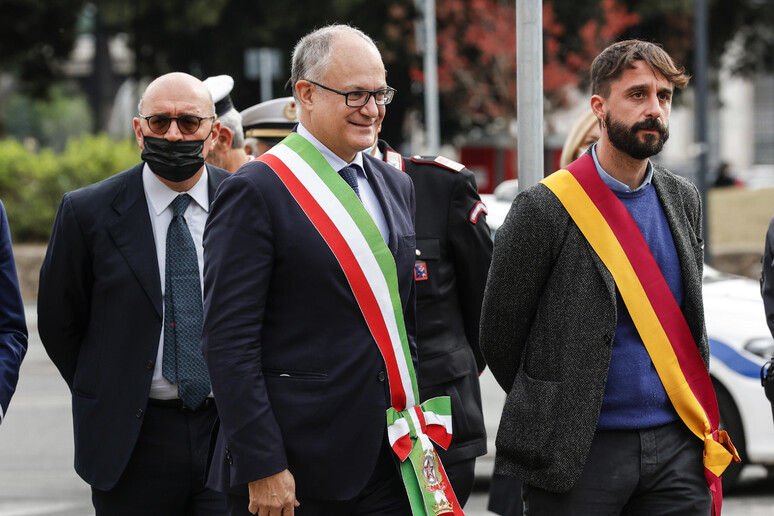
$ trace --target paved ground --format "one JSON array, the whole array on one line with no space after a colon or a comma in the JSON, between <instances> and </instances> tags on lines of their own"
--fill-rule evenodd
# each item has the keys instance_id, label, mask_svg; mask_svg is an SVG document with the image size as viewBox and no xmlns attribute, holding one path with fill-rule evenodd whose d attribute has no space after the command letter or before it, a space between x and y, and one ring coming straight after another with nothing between
<instances>
[{"instance_id":1,"label":"paved ground","mask_svg":"<svg viewBox=\"0 0 774 516\"><path fill-rule=\"evenodd\" d=\"M29 305L27 312L31 336L29 351L23 365L20 383L6 420L0 427L0 516L93 516L90 500L90 490L73 471L73 452L70 401L66 386L42 349L36 330L36 322L33 305ZM765 478L765 470L749 468L744 472L745 482L737 493L725 497L723 516L774 516L774 480ZM504 396L490 375L485 373L482 377L487 424L490 431L490 455L494 452L493 440ZM468 516L488 516L492 514L486 510L487 496L486 481L492 470L492 455L480 459L477 466L477 475L482 481L465 509Z\"/></svg>"}]
</instances>

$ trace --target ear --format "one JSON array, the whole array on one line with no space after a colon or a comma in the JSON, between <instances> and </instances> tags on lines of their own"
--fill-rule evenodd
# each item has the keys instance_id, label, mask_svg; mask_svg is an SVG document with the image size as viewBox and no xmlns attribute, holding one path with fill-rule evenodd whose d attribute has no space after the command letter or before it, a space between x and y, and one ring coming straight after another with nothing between
<instances>
[{"instance_id":1,"label":"ear","mask_svg":"<svg viewBox=\"0 0 774 516\"><path fill-rule=\"evenodd\" d=\"M217 146L220 136L226 128L221 125L220 121L214 120L211 132L208 138L212 138L209 145L209 150L211 150Z\"/></svg>"},{"instance_id":2,"label":"ear","mask_svg":"<svg viewBox=\"0 0 774 516\"><path fill-rule=\"evenodd\" d=\"M605 99L601 96L597 94L592 96L590 101L590 105L593 112L596 118L601 121L604 122L606 114L606 103Z\"/></svg>"},{"instance_id":3,"label":"ear","mask_svg":"<svg viewBox=\"0 0 774 516\"><path fill-rule=\"evenodd\" d=\"M143 137L141 129L141 120L135 116L133 119L133 127L138 145L140 149L144 149Z\"/></svg>"},{"instance_id":4,"label":"ear","mask_svg":"<svg viewBox=\"0 0 774 516\"><path fill-rule=\"evenodd\" d=\"M296 83L295 88L297 99L298 102L304 106L307 111L311 111L313 104L312 95L314 91L315 86L311 83L305 80L301 80Z\"/></svg>"},{"instance_id":5,"label":"ear","mask_svg":"<svg viewBox=\"0 0 774 516\"><path fill-rule=\"evenodd\" d=\"M233 141L233 134L230 128L229 128L220 124L220 128L215 145L219 150L225 152L231 149Z\"/></svg>"}]
</instances>

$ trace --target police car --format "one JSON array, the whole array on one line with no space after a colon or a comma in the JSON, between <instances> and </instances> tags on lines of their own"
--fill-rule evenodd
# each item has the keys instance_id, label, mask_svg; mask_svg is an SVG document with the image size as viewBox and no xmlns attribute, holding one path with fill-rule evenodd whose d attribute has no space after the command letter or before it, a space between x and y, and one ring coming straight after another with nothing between
<instances>
[{"instance_id":1,"label":"police car","mask_svg":"<svg viewBox=\"0 0 774 516\"><path fill-rule=\"evenodd\" d=\"M742 458L742 464L732 464L723 475L724 490L731 488L737 481L742 468L745 464L759 464L774 472L774 424L770 404L761 385L760 372L764 363L774 355L774 341L767 325L758 282L749 278L723 273L705 264L703 286L705 317L711 353L710 372L718 401L721 427L726 429ZM492 194L482 194L481 198L488 210L487 220L493 235L508 214L514 194L514 185L510 184Z\"/></svg>"}]
</instances>

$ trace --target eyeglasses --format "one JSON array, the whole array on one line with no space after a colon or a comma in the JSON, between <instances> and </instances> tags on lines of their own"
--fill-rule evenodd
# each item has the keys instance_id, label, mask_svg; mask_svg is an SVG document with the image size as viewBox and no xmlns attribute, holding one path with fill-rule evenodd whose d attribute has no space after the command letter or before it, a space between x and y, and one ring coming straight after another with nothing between
<instances>
[{"instance_id":1,"label":"eyeglasses","mask_svg":"<svg viewBox=\"0 0 774 516\"><path fill-rule=\"evenodd\" d=\"M168 131L172 120L176 121L178 128L182 134L188 135L193 134L199 129L200 125L203 120L214 119L217 115L213 115L206 117L200 117L193 115L187 114L176 117L171 117L166 115L158 114L146 116L140 114L139 117L147 121L149 128L153 133L163 135Z\"/></svg>"},{"instance_id":2,"label":"eyeglasses","mask_svg":"<svg viewBox=\"0 0 774 516\"><path fill-rule=\"evenodd\" d=\"M345 96L346 105L350 107L361 107L367 104L372 96L374 98L377 105L388 105L393 99L396 89L389 87L373 91L365 90L355 90L347 92L342 92L328 87L311 80L306 81L327 90Z\"/></svg>"}]
</instances>

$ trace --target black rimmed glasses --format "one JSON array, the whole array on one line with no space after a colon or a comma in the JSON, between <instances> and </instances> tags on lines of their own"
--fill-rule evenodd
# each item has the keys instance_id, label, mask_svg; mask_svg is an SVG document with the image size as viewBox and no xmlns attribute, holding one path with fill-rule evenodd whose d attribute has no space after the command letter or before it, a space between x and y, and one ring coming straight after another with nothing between
<instances>
[{"instance_id":1,"label":"black rimmed glasses","mask_svg":"<svg viewBox=\"0 0 774 516\"><path fill-rule=\"evenodd\" d=\"M388 87L373 91L365 90L355 90L347 92L343 92L323 85L311 80L306 81L327 90L336 93L345 97L346 105L350 107L361 107L367 104L372 96L377 105L388 105L393 99L394 95L397 90L391 87Z\"/></svg>"},{"instance_id":2,"label":"black rimmed glasses","mask_svg":"<svg viewBox=\"0 0 774 516\"><path fill-rule=\"evenodd\" d=\"M147 121L149 128L153 133L162 135L166 133L170 126L172 120L176 121L179 131L183 134L187 135L194 134L199 128L202 121L210 119L214 119L217 115L213 115L206 117L199 117L194 115L186 114L176 117L172 117L161 114L157 114L145 116L140 114L139 117Z\"/></svg>"}]
</instances>

